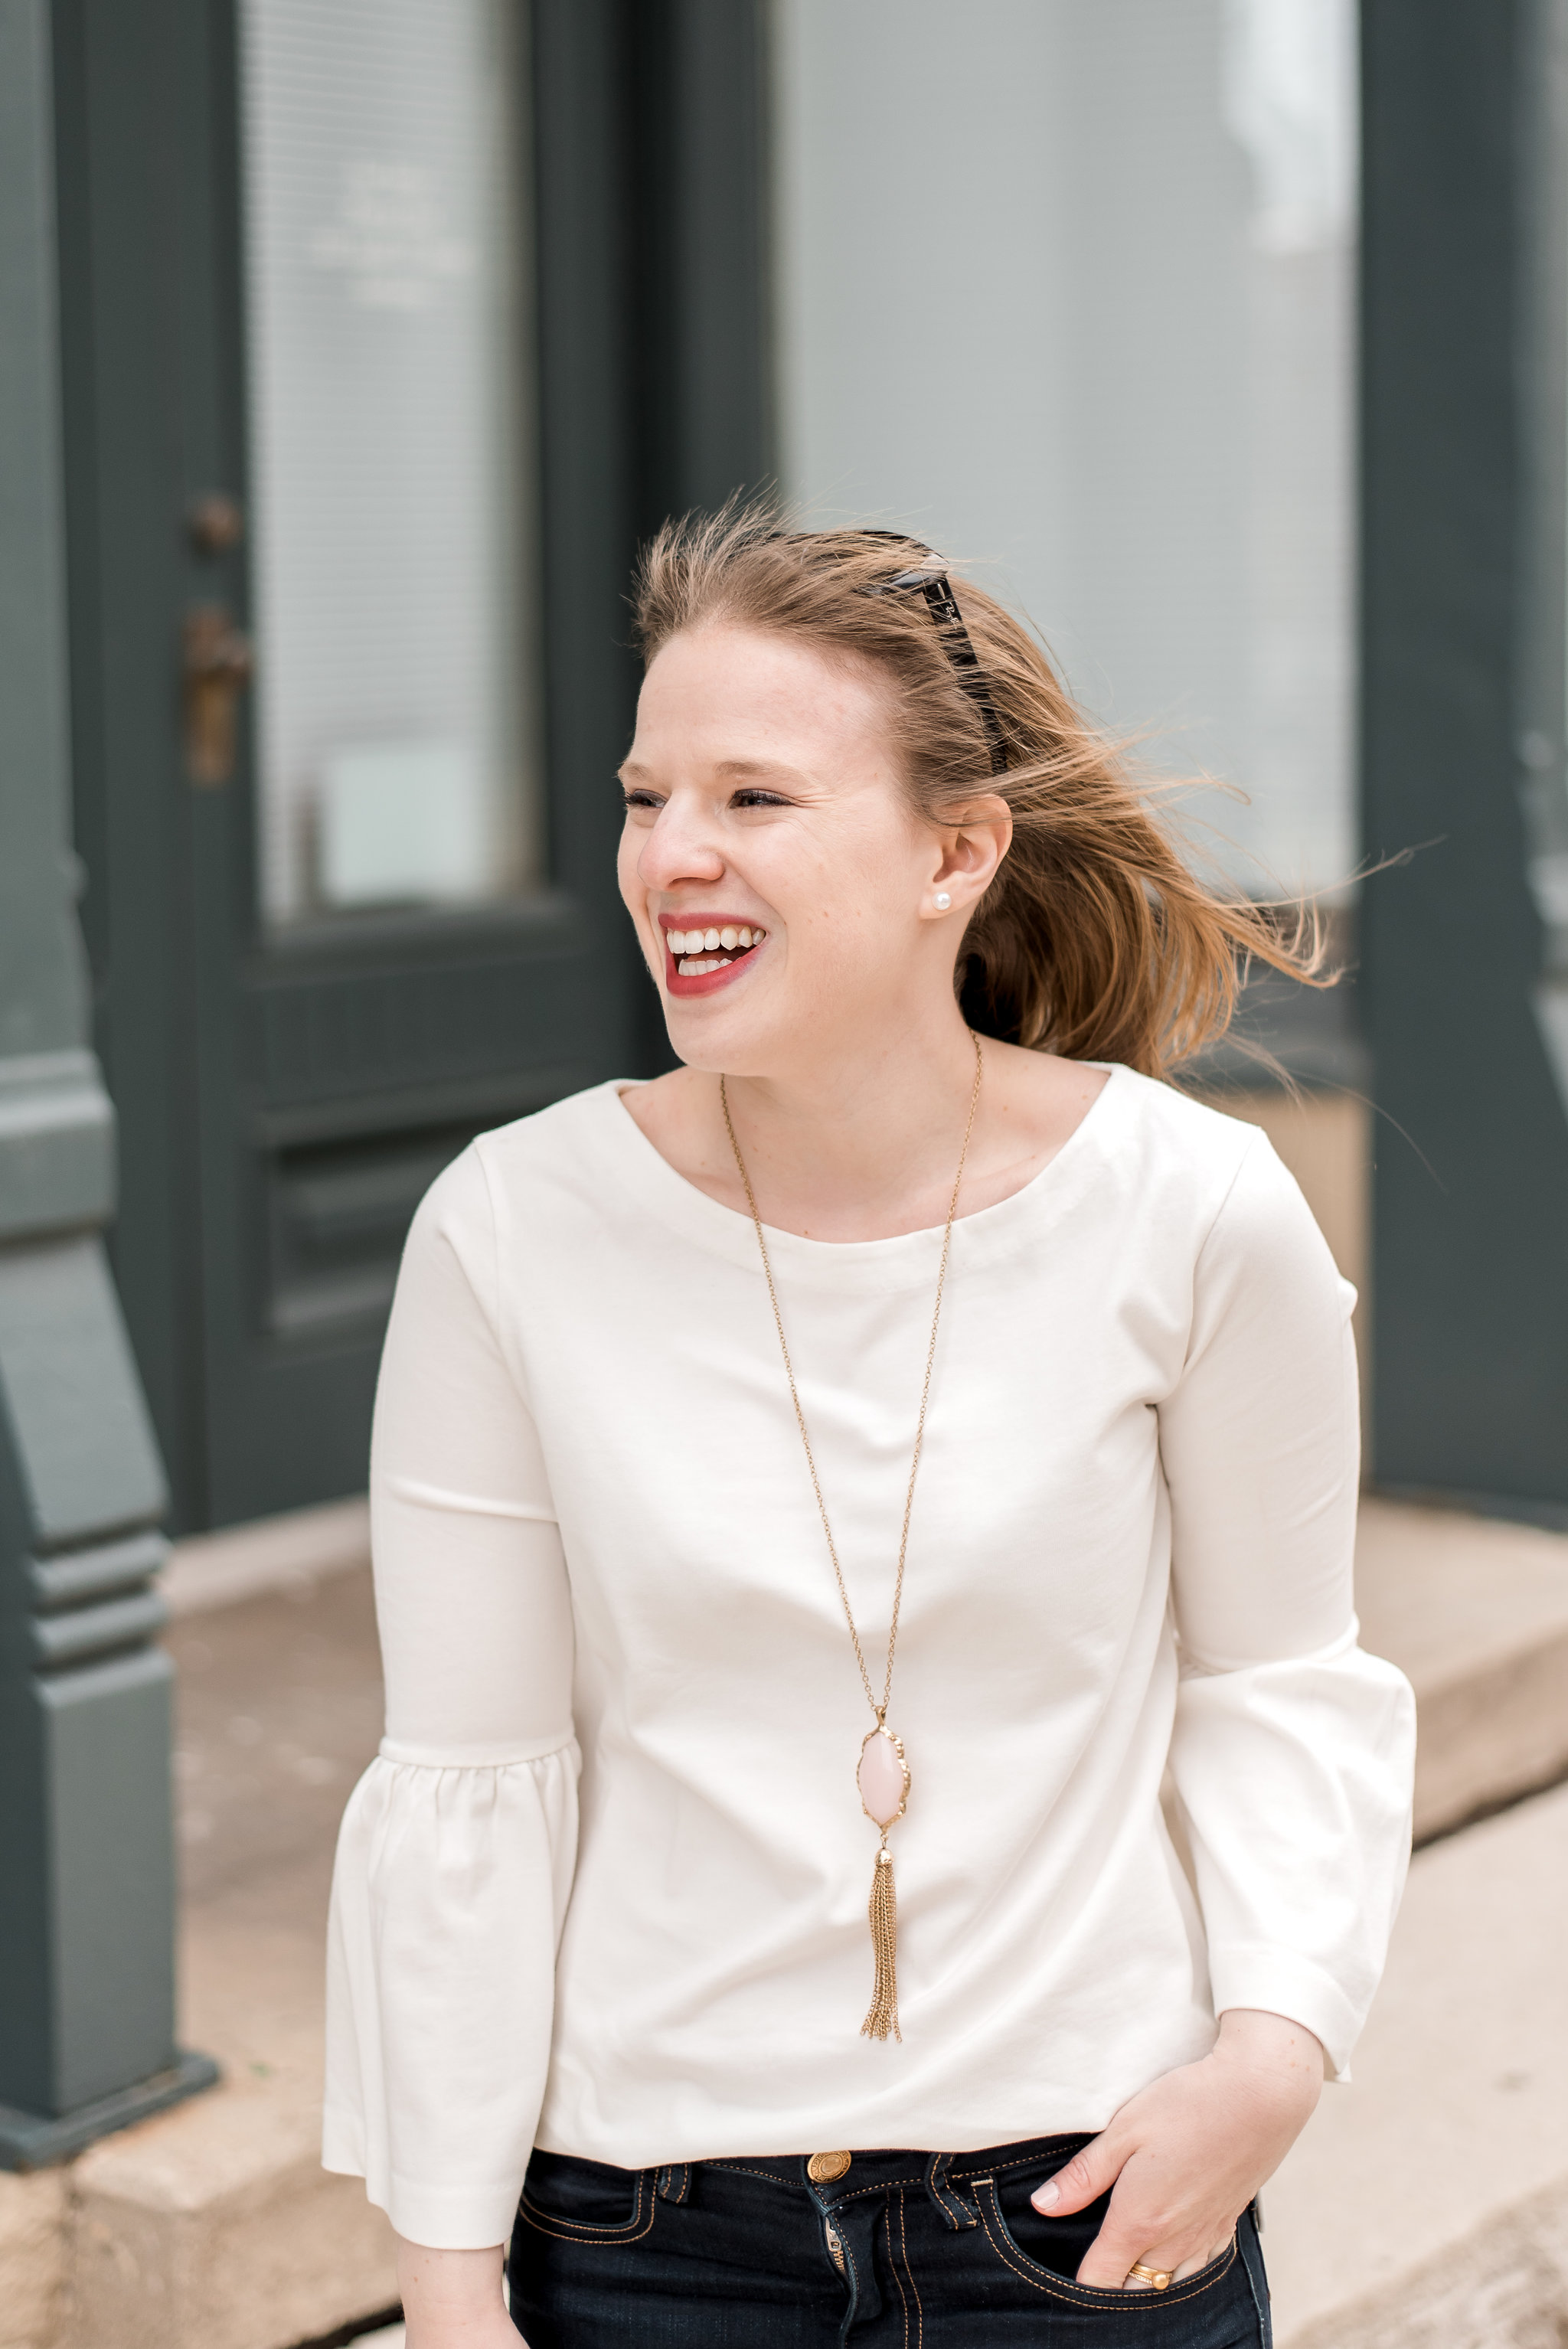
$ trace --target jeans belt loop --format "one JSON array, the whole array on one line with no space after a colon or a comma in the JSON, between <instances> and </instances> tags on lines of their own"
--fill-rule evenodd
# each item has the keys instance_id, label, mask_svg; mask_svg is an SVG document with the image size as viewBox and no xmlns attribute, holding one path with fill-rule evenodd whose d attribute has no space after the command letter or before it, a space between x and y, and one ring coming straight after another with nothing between
<instances>
[{"instance_id":1,"label":"jeans belt loop","mask_svg":"<svg viewBox=\"0 0 1568 2349\"><path fill-rule=\"evenodd\" d=\"M689 2189L691 2165L687 2163L664 2165L657 2172L656 2191L659 2198L681 2204L686 2199Z\"/></svg>"},{"instance_id":2,"label":"jeans belt loop","mask_svg":"<svg viewBox=\"0 0 1568 2349\"><path fill-rule=\"evenodd\" d=\"M975 2227L979 2222L978 2211L948 2180L947 2172L954 2157L950 2152L932 2155L927 2167L926 2186L929 2194L951 2231Z\"/></svg>"}]
</instances>

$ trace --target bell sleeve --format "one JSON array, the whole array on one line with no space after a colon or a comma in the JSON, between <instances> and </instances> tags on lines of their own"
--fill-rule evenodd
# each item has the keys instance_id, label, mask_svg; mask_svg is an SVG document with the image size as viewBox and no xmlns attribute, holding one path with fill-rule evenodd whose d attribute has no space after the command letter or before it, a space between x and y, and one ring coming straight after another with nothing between
<instances>
[{"instance_id":1,"label":"bell sleeve","mask_svg":"<svg viewBox=\"0 0 1568 2349\"><path fill-rule=\"evenodd\" d=\"M1414 1697L1402 1673L1359 1649L1352 1585L1359 1464L1357 1373L1349 1319L1356 1294L1341 1278L1295 1185L1261 1133L1248 1148L1197 1261L1190 1344L1181 1381L1160 1410L1161 1450L1172 1510L1172 1598L1181 1670L1170 1764L1205 1925L1214 2013L1242 2006L1276 2012L1305 2026L1323 2043L1329 2076L1343 2077L1381 1971L1408 1859L1415 1727Z\"/></svg>"},{"instance_id":2,"label":"bell sleeve","mask_svg":"<svg viewBox=\"0 0 1568 2349\"><path fill-rule=\"evenodd\" d=\"M509 2237L542 2100L552 2033L554 1959L575 1862L579 1756L572 1721L573 1619L560 1536L533 1420L498 1334L494 1227L481 1150L476 1145L440 1177L415 1218L400 1273L377 1387L371 1458L371 1540L387 1697L386 1738L347 1806L337 1848L329 1924L324 2165L366 2178L368 2195L405 2238L435 2248L486 2248Z\"/></svg>"}]
</instances>

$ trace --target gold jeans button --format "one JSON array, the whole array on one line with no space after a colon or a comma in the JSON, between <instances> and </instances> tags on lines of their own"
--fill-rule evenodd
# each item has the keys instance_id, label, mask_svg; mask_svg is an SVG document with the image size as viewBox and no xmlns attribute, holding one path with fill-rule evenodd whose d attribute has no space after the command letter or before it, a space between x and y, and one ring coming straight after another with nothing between
<instances>
[{"instance_id":1,"label":"gold jeans button","mask_svg":"<svg viewBox=\"0 0 1568 2349\"><path fill-rule=\"evenodd\" d=\"M813 2154L809 2159L807 2166L809 2178L815 2183L831 2183L841 2178L851 2168L851 2157L848 2151L829 2151Z\"/></svg>"}]
</instances>

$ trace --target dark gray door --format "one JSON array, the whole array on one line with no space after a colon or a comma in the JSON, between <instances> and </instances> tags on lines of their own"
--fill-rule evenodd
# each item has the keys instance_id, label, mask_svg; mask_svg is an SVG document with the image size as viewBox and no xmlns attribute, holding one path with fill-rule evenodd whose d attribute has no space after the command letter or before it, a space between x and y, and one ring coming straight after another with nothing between
<instances>
[{"instance_id":1,"label":"dark gray door","mask_svg":"<svg viewBox=\"0 0 1568 2349\"><path fill-rule=\"evenodd\" d=\"M423 1187L470 1134L653 1056L652 1001L614 894L616 791L634 688L623 597L636 533L656 508L730 487L760 471L759 273L736 218L756 223L754 90L702 81L704 57L756 79L750 10L638 10L561 0L61 0L57 44L77 834L101 1046L119 1112L124 1164L114 1262L185 1526L240 1520L359 1487L380 1334L404 1230ZM732 359L718 425L697 419L724 477L666 458L681 420L654 418L644 388L676 319ZM725 119L721 160L743 191L716 208L658 168L643 89L676 105L684 77ZM664 300L699 226L722 217L735 285Z\"/></svg>"}]
</instances>

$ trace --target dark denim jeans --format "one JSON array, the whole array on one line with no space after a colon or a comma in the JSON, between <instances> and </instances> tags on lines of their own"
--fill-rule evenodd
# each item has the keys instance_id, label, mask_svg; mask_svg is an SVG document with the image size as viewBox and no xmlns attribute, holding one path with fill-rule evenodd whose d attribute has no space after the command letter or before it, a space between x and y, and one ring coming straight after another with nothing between
<instances>
[{"instance_id":1,"label":"dark denim jeans","mask_svg":"<svg viewBox=\"0 0 1568 2349\"><path fill-rule=\"evenodd\" d=\"M1067 2135L952 2156L893 2150L856 2152L846 2173L830 2184L812 2184L804 2157L720 2159L634 2171L537 2151L531 2164L510 2251L511 2312L531 2349L1269 2349L1268 2294L1253 2213L1244 2214L1233 2244L1211 2266L1160 2293L1080 2287L1073 2275L1104 2214L1104 2201L1072 2218L1043 2219L1028 2196L1088 2139Z\"/></svg>"}]
</instances>

